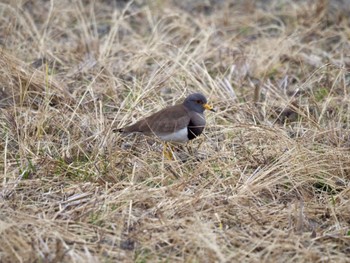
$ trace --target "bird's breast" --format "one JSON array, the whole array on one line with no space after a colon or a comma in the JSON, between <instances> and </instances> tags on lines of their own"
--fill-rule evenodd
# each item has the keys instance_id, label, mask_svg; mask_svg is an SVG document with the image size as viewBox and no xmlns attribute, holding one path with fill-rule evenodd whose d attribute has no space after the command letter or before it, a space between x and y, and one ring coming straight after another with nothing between
<instances>
[{"instance_id":1,"label":"bird's breast","mask_svg":"<svg viewBox=\"0 0 350 263\"><path fill-rule=\"evenodd\" d=\"M191 117L190 122L187 128L188 132L187 137L188 135L188 140L191 140L195 138L201 134L203 132L206 122L203 114L199 114L197 113Z\"/></svg>"}]
</instances>

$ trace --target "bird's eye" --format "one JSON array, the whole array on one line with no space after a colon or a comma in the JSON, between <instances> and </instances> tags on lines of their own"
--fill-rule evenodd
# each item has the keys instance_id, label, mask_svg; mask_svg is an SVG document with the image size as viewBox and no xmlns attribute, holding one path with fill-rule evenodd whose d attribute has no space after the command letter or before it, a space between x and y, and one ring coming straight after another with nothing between
<instances>
[{"instance_id":1,"label":"bird's eye","mask_svg":"<svg viewBox=\"0 0 350 263\"><path fill-rule=\"evenodd\" d=\"M196 100L197 105L198 104L201 104L201 100Z\"/></svg>"}]
</instances>

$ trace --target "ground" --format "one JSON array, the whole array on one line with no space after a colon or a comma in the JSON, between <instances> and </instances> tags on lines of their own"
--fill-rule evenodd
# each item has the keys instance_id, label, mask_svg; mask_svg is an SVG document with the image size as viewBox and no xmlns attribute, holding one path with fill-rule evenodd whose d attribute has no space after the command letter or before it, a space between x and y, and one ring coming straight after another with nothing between
<instances>
[{"instance_id":1,"label":"ground","mask_svg":"<svg viewBox=\"0 0 350 263\"><path fill-rule=\"evenodd\" d=\"M350 156L349 131L350 33L349 6L346 1L294 1L290 0L240 1L162 1L80 0L44 1L7 0L0 2L0 183L0 262L350 262ZM207 124L204 134L189 144L176 148L173 160L164 159L161 141L140 135L124 136L114 131L169 105L180 103L191 92L203 92L217 112L206 112Z\"/></svg>"}]
</instances>

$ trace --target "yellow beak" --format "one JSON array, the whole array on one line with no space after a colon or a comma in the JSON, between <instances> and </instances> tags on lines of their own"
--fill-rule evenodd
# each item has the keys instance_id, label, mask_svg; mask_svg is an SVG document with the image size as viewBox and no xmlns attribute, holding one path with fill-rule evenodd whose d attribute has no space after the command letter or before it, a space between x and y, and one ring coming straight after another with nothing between
<instances>
[{"instance_id":1,"label":"yellow beak","mask_svg":"<svg viewBox=\"0 0 350 263\"><path fill-rule=\"evenodd\" d=\"M210 105L208 104L203 104L203 107L208 110L215 112L214 108Z\"/></svg>"}]
</instances>

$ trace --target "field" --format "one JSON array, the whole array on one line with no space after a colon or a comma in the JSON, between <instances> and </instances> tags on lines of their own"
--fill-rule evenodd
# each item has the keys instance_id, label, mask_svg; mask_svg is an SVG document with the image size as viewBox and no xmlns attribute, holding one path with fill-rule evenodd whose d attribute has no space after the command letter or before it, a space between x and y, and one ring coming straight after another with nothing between
<instances>
[{"instance_id":1,"label":"field","mask_svg":"<svg viewBox=\"0 0 350 263\"><path fill-rule=\"evenodd\" d=\"M350 18L350 6L346 0L295 1L291 0L237 1L210 0L206 1L144 0L127 1L97 0L28 1L4 0L0 6L0 262L350 262ZM155 138L136 135L125 136L114 131L167 106L182 102L187 95L194 92L202 92L217 112L206 112L207 125L203 134L186 145L176 146L173 160L165 158L162 151L162 142Z\"/></svg>"}]
</instances>

